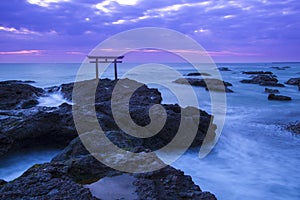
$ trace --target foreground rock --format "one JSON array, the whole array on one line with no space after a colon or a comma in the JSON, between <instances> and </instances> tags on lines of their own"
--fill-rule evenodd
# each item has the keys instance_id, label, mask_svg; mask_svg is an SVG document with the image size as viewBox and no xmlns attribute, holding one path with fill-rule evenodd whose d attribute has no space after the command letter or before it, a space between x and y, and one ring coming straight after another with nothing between
<instances>
[{"instance_id":1,"label":"foreground rock","mask_svg":"<svg viewBox=\"0 0 300 200\"><path fill-rule=\"evenodd\" d=\"M300 78L293 78L289 79L286 83L286 84L293 85L298 85L299 87L300 83Z\"/></svg>"},{"instance_id":2,"label":"foreground rock","mask_svg":"<svg viewBox=\"0 0 300 200\"><path fill-rule=\"evenodd\" d=\"M1 111L0 116L1 120L0 127L0 156L13 150L19 150L23 147L42 145L65 145L71 141L67 147L49 163L33 166L17 179L8 183L0 182L0 199L96 199L85 186L105 177L118 176L122 173L100 163L86 150L77 136L73 120L71 105L63 104L56 108L38 107L15 110ZM159 133L149 138L137 138L123 132L117 125L112 114L111 103L111 97L116 81L100 80L95 94L96 102L92 106L96 109L97 118L108 139L115 145L122 149L132 152L142 152L136 157L130 157L124 161L136 164L135 159L143 158L147 151L153 155L152 151L156 150L169 143L177 133L181 119L192 121L200 116L200 122L197 126L196 136L191 146L200 146L207 133L212 120L212 116L195 108L188 107L184 109L177 105L160 105L165 108L166 122ZM185 175L180 171L168 166L152 173L142 174L131 174L135 179L133 187L136 189L139 199L185 199L215 199L214 195L207 192L202 192L199 187L194 184L190 177ZM127 79L121 83L120 92L123 91L116 101L120 109L126 106L124 98L127 88L138 83L139 87L132 95L129 102L129 110L131 118L137 125L144 126L150 124L149 109L156 104L160 104L162 99L158 90L149 88L136 82ZM81 91L77 94L83 101L92 98L87 92L96 81L86 81L81 83ZM105 153L93 152L93 155L98 155L115 162L122 157L105 150ZM65 97L72 100L73 83L61 85L61 89ZM93 127L89 127L89 119L90 113L85 109L91 105L86 105L81 108L83 113L82 118L87 124L87 128L93 133ZM140 164L147 167L165 164L156 157ZM91 140L96 142L96 149L106 149L110 144L96 140ZM193 115L181 116L182 110L190 110ZM213 141L216 126L212 125L210 132ZM160 119L159 113L152 109L151 112ZM117 117L124 114L118 109ZM186 135L190 130L186 129ZM119 190L114 187L115 192Z\"/></svg>"},{"instance_id":3,"label":"foreground rock","mask_svg":"<svg viewBox=\"0 0 300 200\"><path fill-rule=\"evenodd\" d=\"M37 98L43 94L43 89L34 87L30 85L26 84L32 82L14 81L3 81L5 82L0 82L0 109L5 110L17 109L28 108L36 106L38 103Z\"/></svg>"},{"instance_id":4,"label":"foreground rock","mask_svg":"<svg viewBox=\"0 0 300 200\"><path fill-rule=\"evenodd\" d=\"M296 134L300 134L300 122L296 122L296 123L289 124L287 127L287 131L288 130Z\"/></svg>"},{"instance_id":5,"label":"foreground rock","mask_svg":"<svg viewBox=\"0 0 300 200\"><path fill-rule=\"evenodd\" d=\"M265 88L265 93L280 93L278 89L273 89Z\"/></svg>"},{"instance_id":6,"label":"foreground rock","mask_svg":"<svg viewBox=\"0 0 300 200\"><path fill-rule=\"evenodd\" d=\"M292 98L287 96L281 95L269 94L268 99L268 100L272 100L285 101L291 101L292 99Z\"/></svg>"},{"instance_id":7,"label":"foreground rock","mask_svg":"<svg viewBox=\"0 0 300 200\"><path fill-rule=\"evenodd\" d=\"M273 73L269 71L245 71L241 73L244 73L242 74L256 75L260 75L265 74L272 75Z\"/></svg>"},{"instance_id":8,"label":"foreground rock","mask_svg":"<svg viewBox=\"0 0 300 200\"><path fill-rule=\"evenodd\" d=\"M257 75L252 77L252 79L248 79L242 80L239 82L243 83L258 84L262 86L269 86L280 87L284 87L284 85L280 83L278 83L278 79L273 75L269 75L263 74L261 75Z\"/></svg>"},{"instance_id":9,"label":"foreground rock","mask_svg":"<svg viewBox=\"0 0 300 200\"><path fill-rule=\"evenodd\" d=\"M102 178L122 175L122 173L104 165L91 156L82 144L80 139L76 138L58 155L49 163L39 165L35 165L28 170L20 177L12 182L6 183L0 188L0 199L88 199L97 199L86 186L97 181ZM129 183L136 193L139 199L180 199L216 200L215 196L208 192L202 192L199 186L195 185L190 176L184 175L184 173L169 166L153 172L133 174L130 174L134 179L133 183ZM118 183L115 182L114 193L118 193ZM101 185L101 181L99 186L106 187L105 182ZM100 146L106 144L99 143ZM108 195L106 199L111 199ZM125 178L122 182L127 181ZM106 188L110 190L112 188Z\"/></svg>"},{"instance_id":10,"label":"foreground rock","mask_svg":"<svg viewBox=\"0 0 300 200\"><path fill-rule=\"evenodd\" d=\"M180 78L178 79L173 82L180 84L189 84L193 86L198 86L203 87L207 90L217 91L220 92L224 92L225 89L225 92L233 92L232 90L228 88L228 86L232 86L232 84L228 82L222 81L218 79L210 78L203 79L195 78ZM209 89L208 87L209 85Z\"/></svg>"}]
</instances>

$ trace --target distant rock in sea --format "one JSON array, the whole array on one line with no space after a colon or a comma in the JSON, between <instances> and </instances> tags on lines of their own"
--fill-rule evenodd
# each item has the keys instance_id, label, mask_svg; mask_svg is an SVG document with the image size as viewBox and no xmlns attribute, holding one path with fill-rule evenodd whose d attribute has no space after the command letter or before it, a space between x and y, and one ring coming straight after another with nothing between
<instances>
[{"instance_id":1,"label":"distant rock in sea","mask_svg":"<svg viewBox=\"0 0 300 200\"><path fill-rule=\"evenodd\" d=\"M275 66L271 67L271 68L279 70L283 70L291 68L289 67L291 66L278 67Z\"/></svg>"},{"instance_id":2,"label":"distant rock in sea","mask_svg":"<svg viewBox=\"0 0 300 200\"><path fill-rule=\"evenodd\" d=\"M269 94L268 99L268 100L272 100L285 101L291 101L292 99L292 98L287 96L281 95Z\"/></svg>"},{"instance_id":3,"label":"distant rock in sea","mask_svg":"<svg viewBox=\"0 0 300 200\"><path fill-rule=\"evenodd\" d=\"M273 89L265 88L265 93L280 93L278 89Z\"/></svg>"},{"instance_id":4,"label":"distant rock in sea","mask_svg":"<svg viewBox=\"0 0 300 200\"><path fill-rule=\"evenodd\" d=\"M298 78L290 78L286 83L286 84L293 85L299 85L300 83L300 77Z\"/></svg>"},{"instance_id":5,"label":"distant rock in sea","mask_svg":"<svg viewBox=\"0 0 300 200\"><path fill-rule=\"evenodd\" d=\"M241 73L251 75L260 75L265 74L272 75L273 73L269 71L244 71Z\"/></svg>"},{"instance_id":6,"label":"distant rock in sea","mask_svg":"<svg viewBox=\"0 0 300 200\"><path fill-rule=\"evenodd\" d=\"M211 74L203 72L199 73L200 72L195 72L193 73L189 73L185 76L211 76Z\"/></svg>"},{"instance_id":7,"label":"distant rock in sea","mask_svg":"<svg viewBox=\"0 0 300 200\"><path fill-rule=\"evenodd\" d=\"M200 78L180 78L176 80L173 82L180 84L189 84L193 86L198 86L203 87L207 90L209 90L221 92L233 92L232 90L228 88L228 86L232 86L232 84L228 82L222 81L218 79L212 78L198 79Z\"/></svg>"},{"instance_id":8,"label":"distant rock in sea","mask_svg":"<svg viewBox=\"0 0 300 200\"><path fill-rule=\"evenodd\" d=\"M284 85L280 83L278 83L278 78L277 80L276 76L267 74L260 74L252 77L252 79L246 79L239 81L242 83L258 84L262 86L267 86L280 87L284 87Z\"/></svg>"},{"instance_id":9,"label":"distant rock in sea","mask_svg":"<svg viewBox=\"0 0 300 200\"><path fill-rule=\"evenodd\" d=\"M227 67L219 67L218 70L221 71L232 71Z\"/></svg>"}]
</instances>

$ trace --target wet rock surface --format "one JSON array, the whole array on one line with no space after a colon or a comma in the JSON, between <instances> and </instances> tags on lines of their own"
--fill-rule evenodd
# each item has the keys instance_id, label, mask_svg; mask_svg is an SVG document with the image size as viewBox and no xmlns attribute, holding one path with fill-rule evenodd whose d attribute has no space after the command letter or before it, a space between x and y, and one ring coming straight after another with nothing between
<instances>
[{"instance_id":1,"label":"wet rock surface","mask_svg":"<svg viewBox=\"0 0 300 200\"><path fill-rule=\"evenodd\" d=\"M5 110L17 109L28 108L36 106L38 103L37 98L43 94L43 89L32 86L27 83L32 83L28 81L22 82L24 81L20 81L12 80L13 81L8 81L0 82L0 109Z\"/></svg>"}]
</instances>

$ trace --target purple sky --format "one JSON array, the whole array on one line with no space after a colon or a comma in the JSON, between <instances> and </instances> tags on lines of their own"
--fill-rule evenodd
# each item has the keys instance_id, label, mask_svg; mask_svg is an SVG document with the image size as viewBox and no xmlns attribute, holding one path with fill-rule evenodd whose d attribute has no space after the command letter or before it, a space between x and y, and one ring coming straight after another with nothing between
<instances>
[{"instance_id":1,"label":"purple sky","mask_svg":"<svg viewBox=\"0 0 300 200\"><path fill-rule=\"evenodd\" d=\"M206 49L216 62L259 62L282 61L300 61L300 0L218 0L206 1L184 0L91 0L87 1L81 0L10 0L0 2L1 15L0 20L0 39L1 43L0 56L0 62L81 62L85 56L100 42L112 35L129 29L150 26L169 28L185 34L194 39Z\"/></svg>"}]
</instances>

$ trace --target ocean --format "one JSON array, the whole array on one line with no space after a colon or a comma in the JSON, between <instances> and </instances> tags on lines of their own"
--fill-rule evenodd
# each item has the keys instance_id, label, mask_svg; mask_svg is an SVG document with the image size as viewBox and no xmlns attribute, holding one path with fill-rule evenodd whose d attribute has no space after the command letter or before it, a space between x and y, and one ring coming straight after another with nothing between
<instances>
[{"instance_id":1,"label":"ocean","mask_svg":"<svg viewBox=\"0 0 300 200\"><path fill-rule=\"evenodd\" d=\"M284 127L288 124L300 120L300 92L296 86L287 85L283 88L278 88L281 94L293 97L291 102L268 101L267 94L263 92L265 87L253 84L244 84L239 82L243 79L247 79L251 76L242 73L242 71L271 71L276 75L280 83L286 82L289 78L300 77L300 63L219 63L216 67L227 67L232 71L220 71L223 80L232 83L233 93L226 93L227 107L225 123L220 137L216 145L208 155L200 160L198 152L192 149L188 151L171 165L182 170L187 174L192 176L193 180L200 186L202 190L214 193L219 200L236 200L240 199L251 200L269 199L278 200L288 199L293 200L300 199L300 136L287 131ZM32 85L44 88L74 81L80 64L76 63L68 64L64 63L42 64L2 64L0 66L0 81L11 80L31 80L36 82ZM33 164L48 162L60 149L34 149L27 152L15 153L6 156L0 160L0 179L12 180L20 175ZM150 87L157 87L162 93L163 103L179 103L174 94L165 87L155 84L155 74L160 72L155 70L146 74L132 73L129 77L136 78L143 76L153 80L153 84L149 84ZM203 88L193 87L197 96L200 108L211 114L211 94ZM59 93L39 99L41 106L57 106L66 101ZM195 71L190 65L179 63L168 63L167 65L183 75ZM138 64L124 63L118 67L120 77ZM113 78L113 69L111 67L102 74L102 78ZM86 78L95 78L92 70L86 74ZM178 92L184 95L186 85L182 85ZM291 67L284 70L279 70L271 67L283 67L285 66ZM168 74L161 74L164 80L169 80ZM186 101L183 107L187 106L190 102Z\"/></svg>"}]
</instances>

